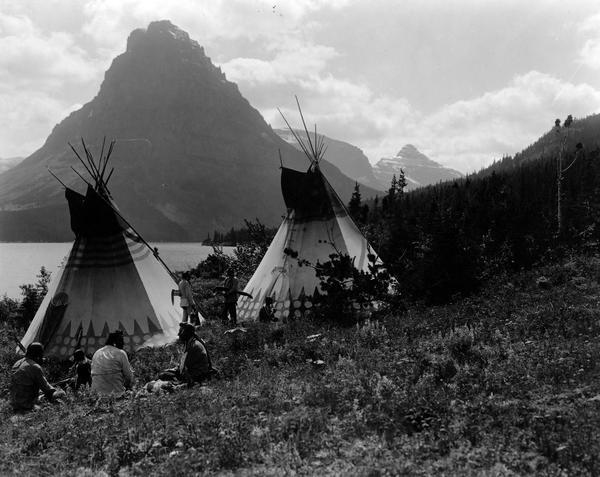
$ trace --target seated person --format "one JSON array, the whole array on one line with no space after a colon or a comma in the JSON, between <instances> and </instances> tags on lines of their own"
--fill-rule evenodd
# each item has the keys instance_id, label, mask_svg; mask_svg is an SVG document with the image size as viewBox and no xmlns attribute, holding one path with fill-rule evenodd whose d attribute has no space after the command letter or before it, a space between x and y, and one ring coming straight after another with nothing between
<instances>
[{"instance_id":1,"label":"seated person","mask_svg":"<svg viewBox=\"0 0 600 477\"><path fill-rule=\"evenodd\" d=\"M264 323L272 322L276 322L279 320L274 316L273 303L273 299L270 297L266 297L264 301L264 305L260 308L259 314L258 321Z\"/></svg>"},{"instance_id":2,"label":"seated person","mask_svg":"<svg viewBox=\"0 0 600 477\"><path fill-rule=\"evenodd\" d=\"M25 357L17 361L12 368L10 388L10 402L14 411L19 412L23 412L33 410L39 402L38 398L41 390L48 401L55 401L65 396L64 391L55 388L49 384L44 375L41 365L43 358L43 353L44 349L42 343L34 342L27 347Z\"/></svg>"},{"instance_id":3,"label":"seated person","mask_svg":"<svg viewBox=\"0 0 600 477\"><path fill-rule=\"evenodd\" d=\"M181 323L178 335L178 341L184 345L184 351L181 357L179 367L163 371L159 376L159 380L170 381L179 381L190 386L196 383L200 383L208 379L214 373L210 358L204 342L196 335L194 326L188 323Z\"/></svg>"},{"instance_id":4,"label":"seated person","mask_svg":"<svg viewBox=\"0 0 600 477\"><path fill-rule=\"evenodd\" d=\"M91 366L92 384L92 389L102 395L117 394L122 394L133 386L133 371L130 365L127 354L123 349L124 343L123 334L121 330L110 333L106 341L106 345L95 352L92 358Z\"/></svg>"},{"instance_id":5,"label":"seated person","mask_svg":"<svg viewBox=\"0 0 600 477\"><path fill-rule=\"evenodd\" d=\"M73 388L78 389L82 386L91 386L92 382L91 369L91 361L86 356L82 349L77 349L73 354L73 359L74 363L71 369L73 374Z\"/></svg>"}]
</instances>

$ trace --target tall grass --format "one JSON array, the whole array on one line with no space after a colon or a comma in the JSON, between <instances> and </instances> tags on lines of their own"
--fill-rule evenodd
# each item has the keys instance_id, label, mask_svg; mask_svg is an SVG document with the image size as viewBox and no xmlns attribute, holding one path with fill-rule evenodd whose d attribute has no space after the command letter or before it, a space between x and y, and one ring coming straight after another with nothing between
<instances>
[{"instance_id":1,"label":"tall grass","mask_svg":"<svg viewBox=\"0 0 600 477\"><path fill-rule=\"evenodd\" d=\"M390 315L346 329L308 322L294 322L282 329L256 323L241 336L224 335L222 325L212 320L202 332L223 377L204 386L161 395L134 394L123 399L98 400L92 393L68 394L64 405L51 405L29 415L13 416L4 401L0 407L0 472L27 475L166 475L214 474L265 475L598 475L600 471L600 364L600 315L598 311L598 257L585 256L522 273L484 289L480 295L445 306L430 308L413 307L400 316ZM141 350L130 357L140 384L154 377L157 371L174 364L180 350L172 346ZM6 337L11 331L6 324L0 328L2 379L15 356ZM538 287L538 277L546 276L551 286Z\"/></svg>"}]
</instances>

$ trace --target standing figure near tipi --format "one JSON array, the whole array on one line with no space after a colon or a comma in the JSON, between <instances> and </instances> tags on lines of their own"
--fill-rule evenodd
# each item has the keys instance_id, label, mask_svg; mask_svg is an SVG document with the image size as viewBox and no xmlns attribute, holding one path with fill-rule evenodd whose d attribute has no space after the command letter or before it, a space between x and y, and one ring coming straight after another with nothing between
<instances>
[{"instance_id":1,"label":"standing figure near tipi","mask_svg":"<svg viewBox=\"0 0 600 477\"><path fill-rule=\"evenodd\" d=\"M182 273L182 277L178 284L179 293L180 299L180 306L182 309L182 322L187 323L191 313L198 310L198 308L194 298L192 289L191 285L189 281L190 277L190 273L186 271Z\"/></svg>"},{"instance_id":2,"label":"standing figure near tipi","mask_svg":"<svg viewBox=\"0 0 600 477\"><path fill-rule=\"evenodd\" d=\"M221 317L224 323L227 323L229 318L233 327L237 327L237 314L236 305L238 297L238 290L239 282L235 275L235 271L233 268L229 268L227 272L227 277L219 288L223 292L224 298L223 308Z\"/></svg>"}]
</instances>

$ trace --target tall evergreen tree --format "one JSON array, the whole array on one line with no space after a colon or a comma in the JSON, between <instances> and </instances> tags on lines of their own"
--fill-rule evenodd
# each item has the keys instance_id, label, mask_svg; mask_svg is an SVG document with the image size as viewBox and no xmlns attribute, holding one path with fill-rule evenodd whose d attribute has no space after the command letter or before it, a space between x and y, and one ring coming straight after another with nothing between
<instances>
[{"instance_id":1,"label":"tall evergreen tree","mask_svg":"<svg viewBox=\"0 0 600 477\"><path fill-rule=\"evenodd\" d=\"M360 188L358 182L355 182L355 186L350 200L348 204L348 210L352 218L356 222L362 222L361 218L362 212L361 203L362 201L360 192Z\"/></svg>"}]
</instances>

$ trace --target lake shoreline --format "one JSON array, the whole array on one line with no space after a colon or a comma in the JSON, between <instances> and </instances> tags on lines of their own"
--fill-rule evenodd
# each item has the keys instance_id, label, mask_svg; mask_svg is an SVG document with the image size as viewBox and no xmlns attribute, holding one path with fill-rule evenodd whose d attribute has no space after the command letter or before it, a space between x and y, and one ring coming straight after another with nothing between
<instances>
[{"instance_id":1,"label":"lake shoreline","mask_svg":"<svg viewBox=\"0 0 600 477\"><path fill-rule=\"evenodd\" d=\"M21 297L20 285L33 284L37 281L37 276L42 266L52 273L56 272L71 249L73 242L0 242L0 290L0 297L6 295L10 298L16 299ZM213 246L204 245L200 242L149 242L150 246L157 247L160 255L170 269L177 271L187 270L195 267L214 251ZM234 247L223 246L223 252L228 254L233 253Z\"/></svg>"}]
</instances>

